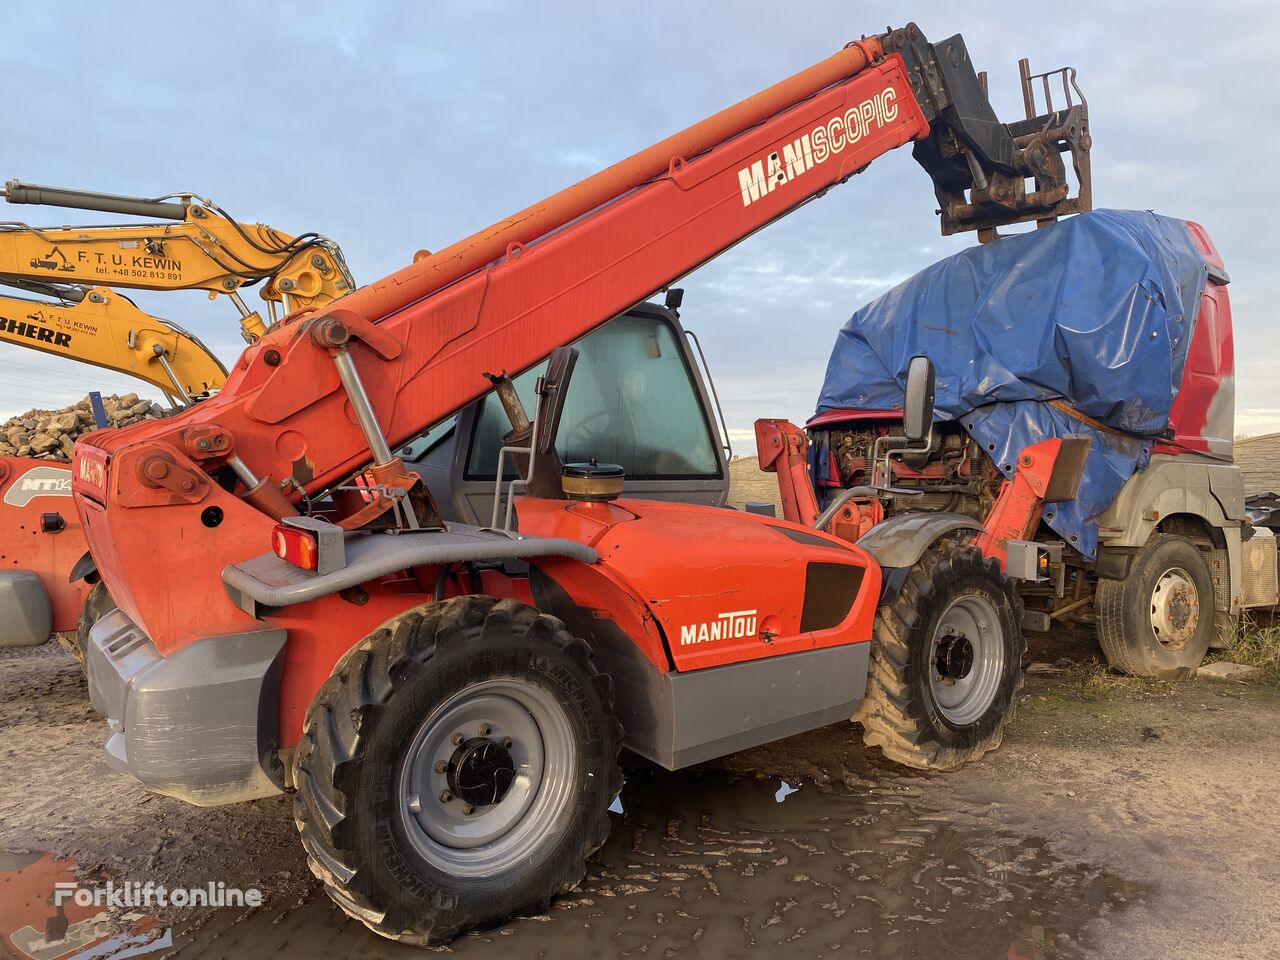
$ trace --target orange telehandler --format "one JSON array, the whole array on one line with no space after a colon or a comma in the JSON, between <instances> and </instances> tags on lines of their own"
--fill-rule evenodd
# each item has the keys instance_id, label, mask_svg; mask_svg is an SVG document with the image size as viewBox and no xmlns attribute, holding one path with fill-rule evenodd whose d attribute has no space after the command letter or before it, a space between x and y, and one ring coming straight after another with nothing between
<instances>
[{"instance_id":1,"label":"orange telehandler","mask_svg":"<svg viewBox=\"0 0 1280 960\"><path fill-rule=\"evenodd\" d=\"M1088 126L1079 104L1006 125L997 120L959 35L931 45L914 25L850 43L832 57L550 198L320 309L296 311L242 354L219 395L169 420L95 433L75 446L73 491L98 570L117 604L92 626L87 659L91 698L108 722L107 760L154 790L205 805L295 791L294 814L311 867L339 906L383 936L424 944L547 902L582 878L585 860L606 838L621 746L673 769L846 718L870 694L887 754L912 766L949 770L998 746L1021 680L1021 603L998 561L967 542L970 519L942 513L885 520L873 550L800 524L723 509L725 462L695 355L678 325L676 279L907 142L935 183L945 233L1051 219L1088 208ZM921 443L931 421L932 367L920 357L907 383L906 437ZM867 685L875 646L908 649L905 699ZM904 570L910 582L890 624L882 616L882 588ZM946 703L930 700L934 670L953 688ZM1063 154L1070 154L1080 188L1073 196ZM665 306L643 302L666 289Z\"/></svg>"}]
</instances>

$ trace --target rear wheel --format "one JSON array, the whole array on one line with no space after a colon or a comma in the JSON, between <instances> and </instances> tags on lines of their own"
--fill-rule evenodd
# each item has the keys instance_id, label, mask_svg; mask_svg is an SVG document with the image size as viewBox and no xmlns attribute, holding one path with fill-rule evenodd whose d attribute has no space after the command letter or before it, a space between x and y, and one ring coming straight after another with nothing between
<instances>
[{"instance_id":1,"label":"rear wheel","mask_svg":"<svg viewBox=\"0 0 1280 960\"><path fill-rule=\"evenodd\" d=\"M1126 580L1099 580L1095 598L1100 644L1112 668L1134 676L1165 680L1179 680L1188 677L1202 661L1215 635L1215 602L1212 574L1203 552L1193 542L1176 535L1155 535L1135 554Z\"/></svg>"},{"instance_id":2,"label":"rear wheel","mask_svg":"<svg viewBox=\"0 0 1280 960\"><path fill-rule=\"evenodd\" d=\"M100 580L92 586L84 600L74 636L67 634L58 634L57 639L60 646L76 660L83 672L86 668L86 661L90 631L97 621L116 606L109 593L104 582Z\"/></svg>"},{"instance_id":3,"label":"rear wheel","mask_svg":"<svg viewBox=\"0 0 1280 960\"><path fill-rule=\"evenodd\" d=\"M1023 678L1021 660L1026 645L1021 630L1021 605L1011 583L994 559L984 559L976 546L943 540L930 548L911 572L896 600L878 613L866 696L854 716L864 727L864 741L893 761L918 769L952 770L1000 745L1005 724L1012 718Z\"/></svg>"},{"instance_id":4,"label":"rear wheel","mask_svg":"<svg viewBox=\"0 0 1280 960\"><path fill-rule=\"evenodd\" d=\"M621 787L617 756L620 734L611 716L610 685L593 668L589 646L569 634L560 621L511 600L472 596L427 605L386 623L343 657L311 705L295 760L295 817L311 868L340 907L381 935L415 944L443 941L468 928L500 922L517 912L546 910L551 898L574 887L584 875L586 859L604 843L609 829L607 809Z\"/></svg>"}]
</instances>

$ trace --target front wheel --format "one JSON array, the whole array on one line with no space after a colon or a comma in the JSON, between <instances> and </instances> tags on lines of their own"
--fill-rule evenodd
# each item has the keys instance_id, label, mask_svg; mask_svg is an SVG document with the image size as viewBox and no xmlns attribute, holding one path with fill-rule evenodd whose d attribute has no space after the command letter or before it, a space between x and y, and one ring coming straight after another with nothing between
<instances>
[{"instance_id":1,"label":"front wheel","mask_svg":"<svg viewBox=\"0 0 1280 960\"><path fill-rule=\"evenodd\" d=\"M544 911L552 897L573 888L584 876L586 859L602 845L609 831L608 807L620 789L619 732L611 716L610 686L593 668L589 646L568 634L561 622L512 600L470 595L429 604L387 622L343 657L310 706L295 761L295 818L311 868L338 906L383 936L419 945L447 940L467 928L496 923L524 910Z\"/></svg>"},{"instance_id":2,"label":"front wheel","mask_svg":"<svg viewBox=\"0 0 1280 960\"><path fill-rule=\"evenodd\" d=\"M1026 648L1021 628L1022 607L1010 580L1001 572L997 560L984 558L976 546L947 540L933 545L913 568L895 601L877 613L866 696L852 719L863 724L865 744L879 748L891 760L916 769L951 770L1001 745L1005 724L1014 716L1016 695L1023 682L1021 659Z\"/></svg>"}]
</instances>

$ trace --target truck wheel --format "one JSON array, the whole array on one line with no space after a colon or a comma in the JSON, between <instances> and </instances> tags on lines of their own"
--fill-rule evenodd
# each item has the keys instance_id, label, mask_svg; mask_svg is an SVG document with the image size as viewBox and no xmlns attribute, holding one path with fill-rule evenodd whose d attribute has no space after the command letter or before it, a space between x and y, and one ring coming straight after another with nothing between
<instances>
[{"instance_id":1,"label":"truck wheel","mask_svg":"<svg viewBox=\"0 0 1280 960\"><path fill-rule=\"evenodd\" d=\"M866 696L852 719L863 724L865 744L879 748L889 760L917 769L952 770L1001 745L1004 725L1014 716L1016 694L1023 682L1021 661L1026 645L1021 629L1022 606L1011 583L994 559L985 559L977 547L948 540L933 545L913 568L896 600L877 614Z\"/></svg>"},{"instance_id":2,"label":"truck wheel","mask_svg":"<svg viewBox=\"0 0 1280 960\"><path fill-rule=\"evenodd\" d=\"M1126 580L1099 580L1095 597L1099 641L1110 665L1118 671L1139 677L1166 680L1186 679L1202 661L1215 634L1215 604L1212 574L1202 551L1186 538L1173 535L1153 535L1135 556Z\"/></svg>"},{"instance_id":3,"label":"truck wheel","mask_svg":"<svg viewBox=\"0 0 1280 960\"><path fill-rule=\"evenodd\" d=\"M501 922L517 912L546 910L552 897L575 887L585 874L585 860L603 844L609 832L608 807L620 790L619 727L612 718L610 682L594 670L589 645L567 633L561 621L514 601L466 595L419 607L385 623L341 659L309 708L295 758L295 819L312 870L341 909L383 936L417 945L444 941L468 928Z\"/></svg>"}]
</instances>

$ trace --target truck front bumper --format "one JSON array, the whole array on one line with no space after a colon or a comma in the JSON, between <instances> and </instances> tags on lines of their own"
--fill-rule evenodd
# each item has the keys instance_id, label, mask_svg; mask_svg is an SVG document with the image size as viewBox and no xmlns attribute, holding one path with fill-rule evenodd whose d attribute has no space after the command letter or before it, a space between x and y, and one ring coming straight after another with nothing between
<instances>
[{"instance_id":1,"label":"truck front bumper","mask_svg":"<svg viewBox=\"0 0 1280 960\"><path fill-rule=\"evenodd\" d=\"M137 779L150 790L204 807L263 797L282 792L284 779L278 752L278 693L286 631L264 629L197 640L164 658L147 635L118 608L103 616L92 628L85 662L92 705L106 719L109 731L105 749L110 766Z\"/></svg>"}]
</instances>

